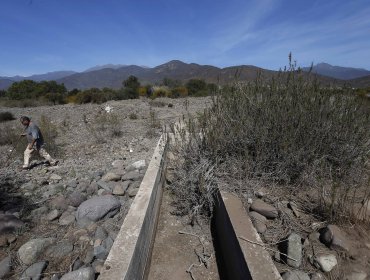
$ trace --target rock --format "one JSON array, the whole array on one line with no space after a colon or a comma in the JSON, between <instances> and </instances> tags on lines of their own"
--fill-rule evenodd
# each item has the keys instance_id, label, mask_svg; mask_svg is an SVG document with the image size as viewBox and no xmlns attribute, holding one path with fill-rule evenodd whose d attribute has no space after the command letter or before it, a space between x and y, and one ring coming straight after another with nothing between
<instances>
[{"instance_id":1,"label":"rock","mask_svg":"<svg viewBox=\"0 0 370 280\"><path fill-rule=\"evenodd\" d=\"M92 267L85 267L85 268L81 268L75 271L70 272L62 276L63 277L59 280L94 280L95 278L95 273Z\"/></svg>"},{"instance_id":2,"label":"rock","mask_svg":"<svg viewBox=\"0 0 370 280\"><path fill-rule=\"evenodd\" d=\"M62 210L63 211L67 209L68 205L68 204L64 196L60 196L53 198L49 203L49 207L52 209Z\"/></svg>"},{"instance_id":3,"label":"rock","mask_svg":"<svg viewBox=\"0 0 370 280\"><path fill-rule=\"evenodd\" d=\"M99 180L97 183L98 186L109 192L113 191L112 190L112 186L106 182L102 181L104 180Z\"/></svg>"},{"instance_id":4,"label":"rock","mask_svg":"<svg viewBox=\"0 0 370 280\"><path fill-rule=\"evenodd\" d=\"M141 180L143 177L144 176L137 171L131 171L122 176L122 180L124 181L128 180L137 181Z\"/></svg>"},{"instance_id":5,"label":"rock","mask_svg":"<svg viewBox=\"0 0 370 280\"><path fill-rule=\"evenodd\" d=\"M126 189L126 187L122 184L116 184L113 189L113 192L111 192L115 195L117 195L121 196L125 195Z\"/></svg>"},{"instance_id":6,"label":"rock","mask_svg":"<svg viewBox=\"0 0 370 280\"><path fill-rule=\"evenodd\" d=\"M5 235L1 235L0 238L0 247L4 247L8 245L8 240L6 236Z\"/></svg>"},{"instance_id":7,"label":"rock","mask_svg":"<svg viewBox=\"0 0 370 280\"><path fill-rule=\"evenodd\" d=\"M67 187L74 188L74 190L77 186L77 180L75 179L71 179L73 180L69 180L66 184Z\"/></svg>"},{"instance_id":8,"label":"rock","mask_svg":"<svg viewBox=\"0 0 370 280\"><path fill-rule=\"evenodd\" d=\"M19 248L18 253L19 259L25 264L29 265L35 262L39 256L44 250L46 248L55 242L55 238L36 238L38 239L33 239L24 244Z\"/></svg>"},{"instance_id":9,"label":"rock","mask_svg":"<svg viewBox=\"0 0 370 280\"><path fill-rule=\"evenodd\" d=\"M46 256L50 257L51 258L61 258L66 256L72 252L74 247L70 242L66 240L63 240L54 245L49 247L45 252Z\"/></svg>"},{"instance_id":10,"label":"rock","mask_svg":"<svg viewBox=\"0 0 370 280\"><path fill-rule=\"evenodd\" d=\"M78 220L77 219L77 223L78 227L82 228L86 228L95 223L93 222L95 221L93 221L86 217L84 217L82 218Z\"/></svg>"},{"instance_id":11,"label":"rock","mask_svg":"<svg viewBox=\"0 0 370 280\"><path fill-rule=\"evenodd\" d=\"M116 160L112 162L112 166L115 168L119 169L123 169L125 164L126 163L122 160Z\"/></svg>"},{"instance_id":12,"label":"rock","mask_svg":"<svg viewBox=\"0 0 370 280\"><path fill-rule=\"evenodd\" d=\"M266 196L266 194L262 191L257 191L256 190L255 195L257 198L262 198Z\"/></svg>"},{"instance_id":13,"label":"rock","mask_svg":"<svg viewBox=\"0 0 370 280\"><path fill-rule=\"evenodd\" d=\"M102 244L107 251L109 252L111 249L113 245L114 241L109 235L105 240L103 240Z\"/></svg>"},{"instance_id":14,"label":"rock","mask_svg":"<svg viewBox=\"0 0 370 280\"><path fill-rule=\"evenodd\" d=\"M266 217L254 211L250 211L252 212L249 212L249 216L250 216L253 223L258 233L263 233L266 231L267 227L266 225L267 221Z\"/></svg>"},{"instance_id":15,"label":"rock","mask_svg":"<svg viewBox=\"0 0 370 280\"><path fill-rule=\"evenodd\" d=\"M95 232L94 238L95 240L98 239L103 240L107 238L108 237L108 233L107 232L103 227L99 226L98 226Z\"/></svg>"},{"instance_id":16,"label":"rock","mask_svg":"<svg viewBox=\"0 0 370 280\"><path fill-rule=\"evenodd\" d=\"M109 252L104 246L100 245L95 247L94 248L94 255L97 259L104 260L106 259L109 253Z\"/></svg>"},{"instance_id":17,"label":"rock","mask_svg":"<svg viewBox=\"0 0 370 280\"><path fill-rule=\"evenodd\" d=\"M314 258L313 263L315 266L316 267L320 269L324 272L330 272L337 264L337 260L335 255L331 254L320 254Z\"/></svg>"},{"instance_id":18,"label":"rock","mask_svg":"<svg viewBox=\"0 0 370 280\"><path fill-rule=\"evenodd\" d=\"M268 218L275 218L278 216L278 212L276 208L268 204L261 200L258 199L252 202L251 209L252 210Z\"/></svg>"},{"instance_id":19,"label":"rock","mask_svg":"<svg viewBox=\"0 0 370 280\"><path fill-rule=\"evenodd\" d=\"M128 192L129 197L135 197L139 190L139 188L130 188Z\"/></svg>"},{"instance_id":20,"label":"rock","mask_svg":"<svg viewBox=\"0 0 370 280\"><path fill-rule=\"evenodd\" d=\"M47 213L48 212L48 208L46 206L42 206L40 207L35 209L31 211L31 214L32 218L38 218L42 215Z\"/></svg>"},{"instance_id":21,"label":"rock","mask_svg":"<svg viewBox=\"0 0 370 280\"><path fill-rule=\"evenodd\" d=\"M287 242L287 255L291 258L287 258L286 263L290 266L295 268L299 268L301 264L302 260L302 247L301 238L298 234L294 233L293 233L289 235ZM291 260L294 259L296 260Z\"/></svg>"},{"instance_id":22,"label":"rock","mask_svg":"<svg viewBox=\"0 0 370 280\"><path fill-rule=\"evenodd\" d=\"M96 193L98 191L99 187L97 183L97 181L96 183L95 181L91 183L86 190L87 195L91 196L92 195Z\"/></svg>"},{"instance_id":23,"label":"rock","mask_svg":"<svg viewBox=\"0 0 370 280\"><path fill-rule=\"evenodd\" d=\"M95 222L99 220L107 217L111 217L117 213L120 209L121 205L120 201L112 195L108 195L104 196L94 197L90 199L85 201L78 207L76 216L77 220L81 220L83 218L87 218L90 220Z\"/></svg>"},{"instance_id":24,"label":"rock","mask_svg":"<svg viewBox=\"0 0 370 280\"><path fill-rule=\"evenodd\" d=\"M56 209L52 210L46 217L46 218L48 221L52 221L60 217L61 213L61 212Z\"/></svg>"},{"instance_id":25,"label":"rock","mask_svg":"<svg viewBox=\"0 0 370 280\"><path fill-rule=\"evenodd\" d=\"M33 280L37 280L41 279L41 275L44 269L47 267L48 263L47 261L43 261L33 264L24 271L21 277L21 279L27 279L29 278Z\"/></svg>"},{"instance_id":26,"label":"rock","mask_svg":"<svg viewBox=\"0 0 370 280\"><path fill-rule=\"evenodd\" d=\"M320 237L320 233L318 232L313 232L309 234L308 238L311 242L318 241Z\"/></svg>"},{"instance_id":27,"label":"rock","mask_svg":"<svg viewBox=\"0 0 370 280\"><path fill-rule=\"evenodd\" d=\"M86 195L83 194L77 191L74 191L74 192L70 194L67 200L69 205L76 207L78 207L81 203L87 199Z\"/></svg>"},{"instance_id":28,"label":"rock","mask_svg":"<svg viewBox=\"0 0 370 280\"><path fill-rule=\"evenodd\" d=\"M95 249L91 248L87 250L86 253L85 257L83 261L86 264L88 264L92 262L94 258L94 250Z\"/></svg>"},{"instance_id":29,"label":"rock","mask_svg":"<svg viewBox=\"0 0 370 280\"><path fill-rule=\"evenodd\" d=\"M0 279L2 279L10 272L12 267L11 266L11 257L9 256L5 258L0 262Z\"/></svg>"},{"instance_id":30,"label":"rock","mask_svg":"<svg viewBox=\"0 0 370 280\"><path fill-rule=\"evenodd\" d=\"M296 270L297 271L290 271L286 272L282 275L282 279L285 280L310 280L310 278L308 274L304 272Z\"/></svg>"},{"instance_id":31,"label":"rock","mask_svg":"<svg viewBox=\"0 0 370 280\"><path fill-rule=\"evenodd\" d=\"M288 204L288 206L293 212L295 216L299 218L300 217L300 213L298 208L295 202L290 201Z\"/></svg>"},{"instance_id":32,"label":"rock","mask_svg":"<svg viewBox=\"0 0 370 280\"><path fill-rule=\"evenodd\" d=\"M65 226L72 224L75 220L75 215L72 213L68 211L66 211L60 216L59 220L59 224Z\"/></svg>"},{"instance_id":33,"label":"rock","mask_svg":"<svg viewBox=\"0 0 370 280\"><path fill-rule=\"evenodd\" d=\"M77 257L77 259L73 262L72 267L72 271L73 271L77 270L83 266L83 262L81 261L79 257Z\"/></svg>"},{"instance_id":34,"label":"rock","mask_svg":"<svg viewBox=\"0 0 370 280\"><path fill-rule=\"evenodd\" d=\"M7 236L7 240L9 244L10 244L14 243L17 239L17 237L16 236L12 234L8 234Z\"/></svg>"},{"instance_id":35,"label":"rock","mask_svg":"<svg viewBox=\"0 0 370 280\"><path fill-rule=\"evenodd\" d=\"M360 271L353 271L355 272L351 272L345 276L344 280L366 280L368 275L367 274L367 273Z\"/></svg>"},{"instance_id":36,"label":"rock","mask_svg":"<svg viewBox=\"0 0 370 280\"><path fill-rule=\"evenodd\" d=\"M144 160L141 160L137 161L133 163L126 168L126 171L129 172L136 170L140 170L145 169L146 165L146 161Z\"/></svg>"},{"instance_id":37,"label":"rock","mask_svg":"<svg viewBox=\"0 0 370 280\"><path fill-rule=\"evenodd\" d=\"M56 174L51 174L51 177L50 175L49 180L55 181L59 181L62 180L62 177Z\"/></svg>"},{"instance_id":38,"label":"rock","mask_svg":"<svg viewBox=\"0 0 370 280\"><path fill-rule=\"evenodd\" d=\"M333 250L346 251L348 252L350 249L350 244L338 226L334 225L329 225L321 232L320 239L322 242Z\"/></svg>"},{"instance_id":39,"label":"rock","mask_svg":"<svg viewBox=\"0 0 370 280\"><path fill-rule=\"evenodd\" d=\"M100 273L103 268L104 264L104 261L102 260L96 259L98 260L95 260L92 264L93 270L94 268L95 273Z\"/></svg>"},{"instance_id":40,"label":"rock","mask_svg":"<svg viewBox=\"0 0 370 280\"><path fill-rule=\"evenodd\" d=\"M314 273L311 275L311 280L326 280L326 279L323 274L322 274L318 272Z\"/></svg>"},{"instance_id":41,"label":"rock","mask_svg":"<svg viewBox=\"0 0 370 280\"><path fill-rule=\"evenodd\" d=\"M101 180L105 182L115 181L119 181L121 178L121 176L112 172L109 172L103 176Z\"/></svg>"},{"instance_id":42,"label":"rock","mask_svg":"<svg viewBox=\"0 0 370 280\"><path fill-rule=\"evenodd\" d=\"M24 223L18 218L14 215L10 214L0 214L0 234L9 233L16 232L14 231L21 229L23 226L24 228Z\"/></svg>"}]
</instances>

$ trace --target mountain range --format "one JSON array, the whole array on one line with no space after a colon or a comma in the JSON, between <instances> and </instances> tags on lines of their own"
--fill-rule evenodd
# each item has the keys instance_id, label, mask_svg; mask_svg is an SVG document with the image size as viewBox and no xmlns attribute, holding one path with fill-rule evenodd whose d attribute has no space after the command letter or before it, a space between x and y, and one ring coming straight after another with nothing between
<instances>
[{"instance_id":1,"label":"mountain range","mask_svg":"<svg viewBox=\"0 0 370 280\"><path fill-rule=\"evenodd\" d=\"M165 78L175 79L185 81L194 78L198 78L203 79L208 82L223 84L237 80L242 81L253 81L260 72L265 79L271 78L277 71L265 69L250 65L243 65L220 68L209 65L201 65L193 63L187 63L177 60L173 60L161 65L151 68L145 66L114 64L99 65L88 69L82 72L66 71L59 71L25 77L20 76L8 77L0 77L0 89L7 89L13 82L28 79L37 81L48 80L55 80L60 83L64 83L69 90L74 88L83 89L95 87L100 88L108 87L111 88L120 88L122 85L122 81L131 75L137 76L142 84L149 83L153 84L160 82ZM370 86L370 71L363 69L335 66L325 63L320 63L312 67L312 72L317 74L318 79L325 85L334 84L339 85L348 84L357 87L366 87ZM302 71L309 71L311 67L303 67Z\"/></svg>"},{"instance_id":2,"label":"mountain range","mask_svg":"<svg viewBox=\"0 0 370 280\"><path fill-rule=\"evenodd\" d=\"M365 69L359 68L344 67L338 66L334 66L327 63L321 63L314 65L312 68L312 72L321 75L336 78L336 79L347 80L355 79L370 75L370 71ZM301 69L305 71L310 71L311 67L305 67Z\"/></svg>"}]
</instances>

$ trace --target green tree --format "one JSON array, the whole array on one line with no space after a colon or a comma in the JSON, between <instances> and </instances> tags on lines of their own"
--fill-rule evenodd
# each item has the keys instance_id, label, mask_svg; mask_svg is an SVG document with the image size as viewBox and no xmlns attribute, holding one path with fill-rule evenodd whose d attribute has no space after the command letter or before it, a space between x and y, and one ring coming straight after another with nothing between
<instances>
[{"instance_id":1,"label":"green tree","mask_svg":"<svg viewBox=\"0 0 370 280\"><path fill-rule=\"evenodd\" d=\"M201 79L190 79L186 84L186 86L188 90L189 96L193 96L206 95L207 93L207 85L205 81Z\"/></svg>"},{"instance_id":2,"label":"green tree","mask_svg":"<svg viewBox=\"0 0 370 280\"><path fill-rule=\"evenodd\" d=\"M139 82L137 77L130 75L124 82L123 80L124 91L124 95L129 99L134 99L139 97L139 92L140 82Z\"/></svg>"}]
</instances>

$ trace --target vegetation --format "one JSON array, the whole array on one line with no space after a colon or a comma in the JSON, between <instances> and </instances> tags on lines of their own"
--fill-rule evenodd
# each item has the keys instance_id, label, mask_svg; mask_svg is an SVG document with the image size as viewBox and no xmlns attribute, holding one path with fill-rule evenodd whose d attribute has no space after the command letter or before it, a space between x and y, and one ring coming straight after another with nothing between
<instances>
[{"instance_id":1,"label":"vegetation","mask_svg":"<svg viewBox=\"0 0 370 280\"><path fill-rule=\"evenodd\" d=\"M322 87L314 80L306 80L290 63L290 67L265 85L260 76L254 83L244 84L237 83L231 86L223 88L213 100L213 106L195 121L188 121L186 130L179 130L185 144L178 146L180 157L184 158L183 163L177 171L181 180L172 186L173 191L178 197L178 213L194 215L202 209L208 211L212 205L210 193L220 185L228 185L229 190L239 193L247 192L247 189L263 185L277 188L282 187L302 191L311 190L317 195L313 202L315 211L319 211L326 219L335 220L352 217L353 203L360 202L370 196L370 157L370 106L349 89L329 89Z\"/></svg>"},{"instance_id":2,"label":"vegetation","mask_svg":"<svg viewBox=\"0 0 370 280\"><path fill-rule=\"evenodd\" d=\"M13 120L15 119L12 113L10 112L0 112L0 122L3 122Z\"/></svg>"}]
</instances>

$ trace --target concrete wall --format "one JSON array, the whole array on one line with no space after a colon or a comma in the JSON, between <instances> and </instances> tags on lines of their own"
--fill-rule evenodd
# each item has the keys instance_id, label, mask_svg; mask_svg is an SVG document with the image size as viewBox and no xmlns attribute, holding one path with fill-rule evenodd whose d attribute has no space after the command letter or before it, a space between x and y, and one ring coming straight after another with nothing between
<instances>
[{"instance_id":1,"label":"concrete wall","mask_svg":"<svg viewBox=\"0 0 370 280\"><path fill-rule=\"evenodd\" d=\"M151 251L154 241L162 193L162 188L164 177L164 169L165 162L164 157L167 146L167 139L164 134L159 141L153 155L141 184L138 192L121 227L120 231L105 262L103 269L98 279L101 280L137 280L145 279L148 267L150 263Z\"/></svg>"},{"instance_id":2,"label":"concrete wall","mask_svg":"<svg viewBox=\"0 0 370 280\"><path fill-rule=\"evenodd\" d=\"M212 220L212 234L214 238L217 262L219 269L220 278L230 280L278 280L282 279L269 254L262 246L253 243L264 244L254 227L239 198L232 194L222 192L218 192L214 195L216 200ZM240 238L241 237L252 241L248 242Z\"/></svg>"}]
</instances>

